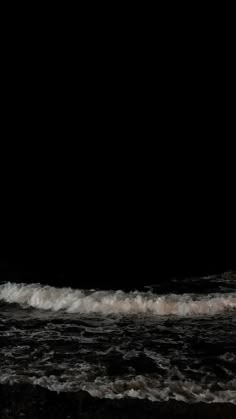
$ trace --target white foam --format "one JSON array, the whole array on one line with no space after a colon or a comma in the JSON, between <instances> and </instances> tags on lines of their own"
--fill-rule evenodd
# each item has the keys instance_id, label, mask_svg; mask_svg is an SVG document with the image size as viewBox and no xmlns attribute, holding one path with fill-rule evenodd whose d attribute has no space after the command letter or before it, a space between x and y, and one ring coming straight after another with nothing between
<instances>
[{"instance_id":1,"label":"white foam","mask_svg":"<svg viewBox=\"0 0 236 419\"><path fill-rule=\"evenodd\" d=\"M0 384L14 384L22 382L26 382L46 388L52 391L63 392L71 391L74 392L81 390L87 391L92 397L115 399L121 399L126 397L144 399L148 399L152 401L166 401L173 399L190 403L204 402L207 403L231 403L236 404L236 379L230 381L226 384L217 382L218 389L213 389L211 384L199 383L189 380L180 380L178 381L169 379L165 380L159 380L155 378L138 375L131 377L118 377L113 379L106 376L101 376L94 379L89 378L89 374L90 368L85 365L79 374L72 377L63 376L58 378L54 375L37 377L31 376L21 376L10 372L1 374L0 379Z\"/></svg>"},{"instance_id":2,"label":"white foam","mask_svg":"<svg viewBox=\"0 0 236 419\"><path fill-rule=\"evenodd\" d=\"M214 315L229 310L236 309L236 293L224 294L211 294L203 296L190 294L177 295L173 294L159 296L150 292L144 293L136 291L127 293L122 291L94 291L74 290L70 288L58 288L36 284L15 284L10 282L0 285L0 299L8 303L17 303L24 307L31 307L43 310L49 310L56 311L63 310L69 313L92 313L92 312L104 314L140 314L167 315L187 316L202 315Z\"/></svg>"}]
</instances>

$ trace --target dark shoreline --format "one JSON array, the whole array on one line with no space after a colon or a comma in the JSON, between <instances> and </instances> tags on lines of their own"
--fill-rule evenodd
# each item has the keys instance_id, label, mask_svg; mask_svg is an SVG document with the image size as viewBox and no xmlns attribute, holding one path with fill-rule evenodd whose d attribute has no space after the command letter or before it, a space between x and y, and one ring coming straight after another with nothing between
<instances>
[{"instance_id":1,"label":"dark shoreline","mask_svg":"<svg viewBox=\"0 0 236 419\"><path fill-rule=\"evenodd\" d=\"M126 399L116 400L93 398L87 392L81 391L74 393L57 393L43 388L39 386L35 386L28 384L21 384L7 385L0 385L0 419L17 419L21 418L34 419L40 419L44 418L51 419L70 419L79 418L83 419L88 418L98 419L135 418L173 418L171 419L182 418L223 418L232 419L236 417L236 405L228 403L202 403L188 404L172 400L167 402L152 402L147 400L131 399Z\"/></svg>"}]
</instances>

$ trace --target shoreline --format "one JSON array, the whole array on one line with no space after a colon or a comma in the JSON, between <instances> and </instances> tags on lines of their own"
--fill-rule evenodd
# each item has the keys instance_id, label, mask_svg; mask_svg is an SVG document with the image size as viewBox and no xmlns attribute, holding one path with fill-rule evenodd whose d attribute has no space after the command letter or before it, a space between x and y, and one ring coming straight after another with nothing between
<instances>
[{"instance_id":1,"label":"shoreline","mask_svg":"<svg viewBox=\"0 0 236 419\"><path fill-rule=\"evenodd\" d=\"M189 404L179 401L171 400L167 402L153 402L146 399L135 399L131 398L116 400L95 398L85 391L62 393L51 391L36 385L26 384L0 384L0 419L17 419L21 418L32 419L41 419L45 418L52 419L74 419L79 418L84 419L91 418L95 419L142 418L166 418L164 419L191 418L195 419L204 417L209 418L223 418L232 419L236 417L236 404L228 403L205 403L201 402L197 403Z\"/></svg>"}]
</instances>

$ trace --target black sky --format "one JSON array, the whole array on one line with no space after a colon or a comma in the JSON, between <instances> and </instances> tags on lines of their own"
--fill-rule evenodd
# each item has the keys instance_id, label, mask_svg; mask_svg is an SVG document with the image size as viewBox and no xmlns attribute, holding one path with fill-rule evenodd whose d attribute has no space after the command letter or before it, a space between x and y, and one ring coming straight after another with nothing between
<instances>
[{"instance_id":1,"label":"black sky","mask_svg":"<svg viewBox=\"0 0 236 419\"><path fill-rule=\"evenodd\" d=\"M120 284L145 284L172 277L219 272L236 268L235 248L234 173L234 152L227 142L236 136L231 134L232 110L227 95L230 90L231 51L227 56L226 42L199 42L199 37L193 41L185 32L179 41L175 34L166 41L166 35L154 37L152 42L131 38L131 45L126 39L120 44L120 36L115 43L106 33L102 43L96 36L89 41L63 42L53 38L53 45L46 36L44 43L39 30L36 41L27 32L23 43L18 35L5 48L14 59L4 60L6 93L2 118L5 124L4 139L1 145L1 216L0 223L1 254L1 279L37 280L59 284L116 286Z\"/></svg>"},{"instance_id":2,"label":"black sky","mask_svg":"<svg viewBox=\"0 0 236 419\"><path fill-rule=\"evenodd\" d=\"M236 268L235 251L234 222L229 196L225 187L225 201L218 189L213 192L213 184L206 184L207 178L196 182L185 173L182 177L172 174L170 179L160 177L160 171L152 179L150 175L124 173L118 170L115 174L107 169L101 177L97 166L90 176L71 178L67 176L64 187L62 182L63 174L47 177L24 177L26 183L15 181L11 196L4 209L1 230L1 280L40 282L61 286L66 285L78 287L137 287L173 278L218 273Z\"/></svg>"}]
</instances>

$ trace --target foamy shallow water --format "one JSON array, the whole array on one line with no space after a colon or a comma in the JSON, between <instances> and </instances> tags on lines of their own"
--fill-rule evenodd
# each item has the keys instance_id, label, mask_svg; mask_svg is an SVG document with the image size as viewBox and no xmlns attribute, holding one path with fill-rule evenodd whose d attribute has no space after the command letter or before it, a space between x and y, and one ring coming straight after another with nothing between
<instances>
[{"instance_id":1,"label":"foamy shallow water","mask_svg":"<svg viewBox=\"0 0 236 419\"><path fill-rule=\"evenodd\" d=\"M35 284L22 284L4 283L0 285L0 383L30 382L57 391L76 391L80 389L88 391L92 396L111 398L131 397L162 401L171 399L182 400L190 403L202 401L209 402L236 402L236 289L234 279L230 278L214 277L214 292L209 292L212 288L211 277L188 282L188 292L167 294L156 293L153 288L145 292L136 291L132 292L104 290L73 290L69 288L57 288ZM206 293L195 293L196 281L200 282L205 281Z\"/></svg>"}]
</instances>

